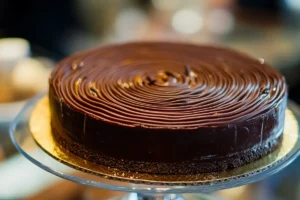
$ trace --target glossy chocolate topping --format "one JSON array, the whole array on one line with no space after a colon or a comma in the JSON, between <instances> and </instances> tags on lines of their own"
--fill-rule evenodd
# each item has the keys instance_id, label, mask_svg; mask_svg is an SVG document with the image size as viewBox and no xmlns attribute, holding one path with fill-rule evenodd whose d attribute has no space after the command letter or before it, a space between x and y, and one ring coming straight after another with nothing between
<instances>
[{"instance_id":1,"label":"glossy chocolate topping","mask_svg":"<svg viewBox=\"0 0 300 200\"><path fill-rule=\"evenodd\" d=\"M78 53L62 61L54 70L49 80L54 92L66 105L95 119L124 126L160 129L195 129L203 127L211 127L236 123L252 119L265 113L277 106L285 95L287 90L284 78L277 72L262 60L252 58L240 53L226 49L207 46L200 46L184 44L164 43L133 43L121 45L104 47L89 51Z\"/></svg>"},{"instance_id":2,"label":"glossy chocolate topping","mask_svg":"<svg viewBox=\"0 0 300 200\"><path fill-rule=\"evenodd\" d=\"M131 43L120 45L108 46L75 54L60 62L53 71L50 80L49 100L51 111L51 123L53 135L57 142L66 149L86 159L106 166L139 172L173 174L188 174L224 170L250 162L271 151L279 145L284 123L284 116L287 99L287 88L283 77L262 60L252 58L240 53L228 49L206 46L170 43Z\"/></svg>"}]
</instances>

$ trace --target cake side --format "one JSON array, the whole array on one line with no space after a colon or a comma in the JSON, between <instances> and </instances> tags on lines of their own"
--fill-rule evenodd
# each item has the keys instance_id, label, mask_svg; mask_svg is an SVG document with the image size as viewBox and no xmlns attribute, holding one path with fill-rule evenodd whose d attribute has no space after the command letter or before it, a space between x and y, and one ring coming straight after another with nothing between
<instances>
[{"instance_id":1,"label":"cake side","mask_svg":"<svg viewBox=\"0 0 300 200\"><path fill-rule=\"evenodd\" d=\"M280 144L282 135L283 125L280 119L284 113L285 107L284 102L272 111L264 116L247 123L237 124L230 128L226 127L219 127L207 132L210 129L186 130L178 131L175 135L172 130L157 130L135 129L129 130L122 127L114 127L119 125L104 124L96 122L91 122L95 119L89 118L86 119L86 124L98 124L94 132L85 132L87 133L84 137L81 132L83 123L82 119L78 121L74 119L85 118L78 113L70 115L68 109L63 108L63 114L65 119L60 121L59 116L53 115L51 124L54 137L57 142L64 148L90 161L103 165L131 171L159 174L184 174L210 172L231 169L246 164L259 158L271 152ZM72 132L67 132L65 128L66 121L73 127ZM50 105L54 107L50 99Z\"/></svg>"},{"instance_id":2,"label":"cake side","mask_svg":"<svg viewBox=\"0 0 300 200\"><path fill-rule=\"evenodd\" d=\"M103 152L99 152L89 148L85 145L75 142L71 140L67 140L61 136L53 128L54 138L59 146L65 150L69 151L85 159L101 165L122 170L140 173L154 174L177 175L189 175L203 173L214 172L228 170L239 167L254 161L264 156L273 151L281 144L282 140L282 135L275 139L264 142L260 145L243 151L238 153L231 154L227 156L221 157L215 157L211 158L208 156L204 159L199 159L198 156L196 161L190 160L186 160L182 162L169 162L147 161L128 160L120 159L113 157L109 156ZM171 153L174 155L175 152ZM135 150L136 152L140 150Z\"/></svg>"}]
</instances>

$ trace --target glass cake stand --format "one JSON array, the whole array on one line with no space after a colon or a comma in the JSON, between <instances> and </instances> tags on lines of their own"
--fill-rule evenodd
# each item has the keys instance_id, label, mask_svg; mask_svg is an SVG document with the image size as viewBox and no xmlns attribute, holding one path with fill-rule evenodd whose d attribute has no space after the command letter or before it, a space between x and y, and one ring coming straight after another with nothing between
<instances>
[{"instance_id":1,"label":"glass cake stand","mask_svg":"<svg viewBox=\"0 0 300 200\"><path fill-rule=\"evenodd\" d=\"M270 154L256 161L238 168L222 172L206 173L194 175L153 175L122 171L99 165L94 164L66 151L61 151L60 146L55 144L51 136L50 117L48 99L43 93L30 101L23 109L12 123L10 129L10 136L18 151L34 164L52 174L71 181L97 188L127 192L132 194L119 199L185 199L180 194L189 193L198 193L197 199L217 199L211 195L205 195L219 190L231 188L248 184L261 180L281 170L294 161L300 153L299 125L300 115L300 110L296 104L292 102L288 102L288 108L286 112L285 128L282 145Z\"/></svg>"}]
</instances>

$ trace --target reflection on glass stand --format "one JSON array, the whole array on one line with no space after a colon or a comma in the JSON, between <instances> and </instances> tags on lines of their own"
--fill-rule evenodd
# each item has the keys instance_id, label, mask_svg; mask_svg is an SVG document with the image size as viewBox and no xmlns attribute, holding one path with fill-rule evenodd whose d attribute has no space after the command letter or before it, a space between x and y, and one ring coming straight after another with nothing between
<instances>
[{"instance_id":1,"label":"reflection on glass stand","mask_svg":"<svg viewBox=\"0 0 300 200\"><path fill-rule=\"evenodd\" d=\"M150 180L145 176L135 177L129 180L117 174L107 174L94 168L89 168L90 165L83 166L78 162L74 162L79 158L75 156L60 155L62 156L51 155L50 150L46 153L41 147L34 140L29 125L29 121L37 104L45 98L43 94L30 101L20 113L10 127L10 136L17 149L30 161L41 168L55 175L68 180L93 187L126 192L131 192L125 197L111 198L116 199L141 200L145 199L149 200L156 199L182 200L188 197L180 195L186 193L197 193L197 197L193 198L200 200L219 199L218 197L206 194L220 190L239 186L252 183L263 179L281 170L297 158L300 153L299 127L300 111L296 104L290 102L286 114L285 127L283 142L279 148L269 155L264 157L257 161L239 168L225 172L214 173L214 175L189 176L189 179L179 179L173 176L173 181L168 182L159 180L159 174L157 180ZM44 132L44 129L39 130ZM45 133L47 127L45 126Z\"/></svg>"}]
</instances>

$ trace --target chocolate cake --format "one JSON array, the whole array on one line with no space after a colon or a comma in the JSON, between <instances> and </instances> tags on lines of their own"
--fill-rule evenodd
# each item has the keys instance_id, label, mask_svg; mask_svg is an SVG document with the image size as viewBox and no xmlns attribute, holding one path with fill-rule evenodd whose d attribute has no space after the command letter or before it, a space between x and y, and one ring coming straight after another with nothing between
<instances>
[{"instance_id":1,"label":"chocolate cake","mask_svg":"<svg viewBox=\"0 0 300 200\"><path fill-rule=\"evenodd\" d=\"M60 62L52 72L49 82L50 86L49 95L51 114L51 125L54 138L58 145L64 149L93 162L113 168L135 172L159 174L191 174L224 170L241 166L265 155L275 149L280 144L283 131L285 112L287 101L287 88L284 77L261 59L256 59L230 49L216 47L174 43L150 43L144 42L107 46L74 54Z\"/></svg>"}]
</instances>

